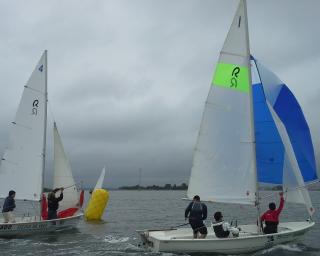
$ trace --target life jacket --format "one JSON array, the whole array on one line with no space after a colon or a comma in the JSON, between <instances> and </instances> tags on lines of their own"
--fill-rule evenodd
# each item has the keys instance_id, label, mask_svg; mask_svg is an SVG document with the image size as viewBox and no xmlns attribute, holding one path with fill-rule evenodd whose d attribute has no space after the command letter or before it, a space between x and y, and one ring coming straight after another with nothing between
<instances>
[{"instance_id":1,"label":"life jacket","mask_svg":"<svg viewBox=\"0 0 320 256\"><path fill-rule=\"evenodd\" d=\"M44 193L42 194L41 207L41 216L43 220L47 220L48 218L48 206L46 197Z\"/></svg>"},{"instance_id":2,"label":"life jacket","mask_svg":"<svg viewBox=\"0 0 320 256\"><path fill-rule=\"evenodd\" d=\"M59 197L57 199L54 194L54 196L47 197L48 209L48 211L57 211L57 210L59 207L59 200L60 202L63 198L63 194L61 193Z\"/></svg>"},{"instance_id":3,"label":"life jacket","mask_svg":"<svg viewBox=\"0 0 320 256\"><path fill-rule=\"evenodd\" d=\"M229 236L230 232L231 231L225 231L223 228L223 222L218 222L213 224L213 227L216 237L221 238L225 238Z\"/></svg>"},{"instance_id":4,"label":"life jacket","mask_svg":"<svg viewBox=\"0 0 320 256\"><path fill-rule=\"evenodd\" d=\"M262 215L260 219L261 221L270 222L275 222L276 226L279 222L279 216L284 206L284 201L283 197L281 197L280 202L279 208L274 210L268 210Z\"/></svg>"},{"instance_id":5,"label":"life jacket","mask_svg":"<svg viewBox=\"0 0 320 256\"><path fill-rule=\"evenodd\" d=\"M191 207L191 212L202 212L203 208L202 207L202 203L198 202L193 202L192 209Z\"/></svg>"},{"instance_id":6,"label":"life jacket","mask_svg":"<svg viewBox=\"0 0 320 256\"><path fill-rule=\"evenodd\" d=\"M201 202L193 202L193 204L191 208L189 218L195 220L202 220L203 211L203 207Z\"/></svg>"}]
</instances>

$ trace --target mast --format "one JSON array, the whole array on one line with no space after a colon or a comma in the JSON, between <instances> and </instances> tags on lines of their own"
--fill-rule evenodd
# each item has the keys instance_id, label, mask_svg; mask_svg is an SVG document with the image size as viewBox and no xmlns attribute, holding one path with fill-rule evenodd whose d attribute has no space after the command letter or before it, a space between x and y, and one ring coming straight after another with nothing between
<instances>
[{"instance_id":1,"label":"mast","mask_svg":"<svg viewBox=\"0 0 320 256\"><path fill-rule=\"evenodd\" d=\"M43 157L42 162L42 180L41 189L41 193L43 192L44 180L45 165L46 155L46 139L47 121L47 104L48 100L47 83L47 74L48 76L47 69L47 50L44 51L45 59L45 70L44 68L45 74L45 91L44 118L44 132L43 136L44 136L43 144L42 157ZM42 208L40 205L40 219L42 215ZM42 194L40 198L40 203L42 200Z\"/></svg>"},{"instance_id":2,"label":"mast","mask_svg":"<svg viewBox=\"0 0 320 256\"><path fill-rule=\"evenodd\" d=\"M251 65L250 62L250 50L249 33L248 22L247 7L246 0L240 0L243 1L245 15L246 17L245 21L246 23L247 31L246 35L247 39L247 45L249 60L248 58L249 68L249 73L248 71L249 79L249 85L250 105L250 109L251 115L250 113L251 131L251 137L253 145L253 151L254 159L253 157L254 172L256 183L256 193L255 197L256 197L255 205L257 209L258 225L258 233L262 232L261 231L260 214L260 209L259 188L257 172L256 153L255 127L254 120L253 100L252 85Z\"/></svg>"}]
</instances>

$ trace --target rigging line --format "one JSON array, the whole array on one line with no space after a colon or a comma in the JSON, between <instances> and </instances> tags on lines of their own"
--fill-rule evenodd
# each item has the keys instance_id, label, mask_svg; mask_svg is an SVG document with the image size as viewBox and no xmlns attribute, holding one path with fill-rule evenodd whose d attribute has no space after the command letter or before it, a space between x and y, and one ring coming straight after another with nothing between
<instances>
[{"instance_id":1,"label":"rigging line","mask_svg":"<svg viewBox=\"0 0 320 256\"><path fill-rule=\"evenodd\" d=\"M62 188L65 189L71 188L80 184L82 184L82 180L81 182L76 183L72 185L65 187Z\"/></svg>"},{"instance_id":2,"label":"rigging line","mask_svg":"<svg viewBox=\"0 0 320 256\"><path fill-rule=\"evenodd\" d=\"M288 192L301 189L305 188L309 186L320 182L320 180L316 180L316 181L311 182L307 184L300 186L299 186L292 188L287 189L284 191L282 192L285 194ZM274 193L267 195L263 197L260 198L262 199L269 198L275 195L274 194Z\"/></svg>"}]
</instances>

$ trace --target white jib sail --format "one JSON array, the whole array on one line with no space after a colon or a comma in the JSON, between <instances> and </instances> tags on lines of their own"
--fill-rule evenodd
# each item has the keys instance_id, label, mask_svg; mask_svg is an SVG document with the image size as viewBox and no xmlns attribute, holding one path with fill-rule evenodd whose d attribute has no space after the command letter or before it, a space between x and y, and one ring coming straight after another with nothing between
<instances>
[{"instance_id":1,"label":"white jib sail","mask_svg":"<svg viewBox=\"0 0 320 256\"><path fill-rule=\"evenodd\" d=\"M283 173L283 190L287 191L286 196L286 202L299 203L305 204L311 217L314 212L314 208L311 201L308 191L305 186L305 184L299 168L291 142L286 129L284 125L276 113L273 109L269 102L267 102L268 107L273 118L285 148L285 157Z\"/></svg>"},{"instance_id":2,"label":"white jib sail","mask_svg":"<svg viewBox=\"0 0 320 256\"><path fill-rule=\"evenodd\" d=\"M101 172L100 176L95 186L94 190L96 189L100 189L102 188L105 175L105 168L104 166Z\"/></svg>"},{"instance_id":3,"label":"white jib sail","mask_svg":"<svg viewBox=\"0 0 320 256\"><path fill-rule=\"evenodd\" d=\"M54 177L53 188L58 188L62 187L67 188L63 191L64 196L63 200L59 204L59 210L62 210L73 207L77 207L79 200L79 195L72 173L71 167L67 157L64 150L60 135L57 128L56 123L54 123L54 130L53 128L54 136Z\"/></svg>"},{"instance_id":4,"label":"white jib sail","mask_svg":"<svg viewBox=\"0 0 320 256\"><path fill-rule=\"evenodd\" d=\"M44 159L45 153L47 97L47 51L45 51L41 57L26 85L25 86L12 127L7 148L5 150L4 155L1 161L0 172L0 197L7 197L9 190L16 190L16 199L40 201L41 197L43 182Z\"/></svg>"},{"instance_id":5,"label":"white jib sail","mask_svg":"<svg viewBox=\"0 0 320 256\"><path fill-rule=\"evenodd\" d=\"M194 155L187 196L191 199L195 195L199 195L202 200L218 202L246 204L255 204L256 182L255 153L254 147L251 94L252 94L251 80L249 44L247 18L245 1L240 1L238 8L219 57L212 83L206 102Z\"/></svg>"}]
</instances>

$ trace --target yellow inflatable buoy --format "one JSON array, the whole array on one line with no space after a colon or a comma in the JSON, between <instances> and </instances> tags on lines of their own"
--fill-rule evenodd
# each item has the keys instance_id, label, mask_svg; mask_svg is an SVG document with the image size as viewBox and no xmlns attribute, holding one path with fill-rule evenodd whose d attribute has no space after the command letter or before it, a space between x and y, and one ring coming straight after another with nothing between
<instances>
[{"instance_id":1,"label":"yellow inflatable buoy","mask_svg":"<svg viewBox=\"0 0 320 256\"><path fill-rule=\"evenodd\" d=\"M107 190L103 189L95 189L92 194L89 202L86 208L85 212L85 216L87 220L101 220L101 218L103 214L109 198L109 193Z\"/></svg>"}]
</instances>

